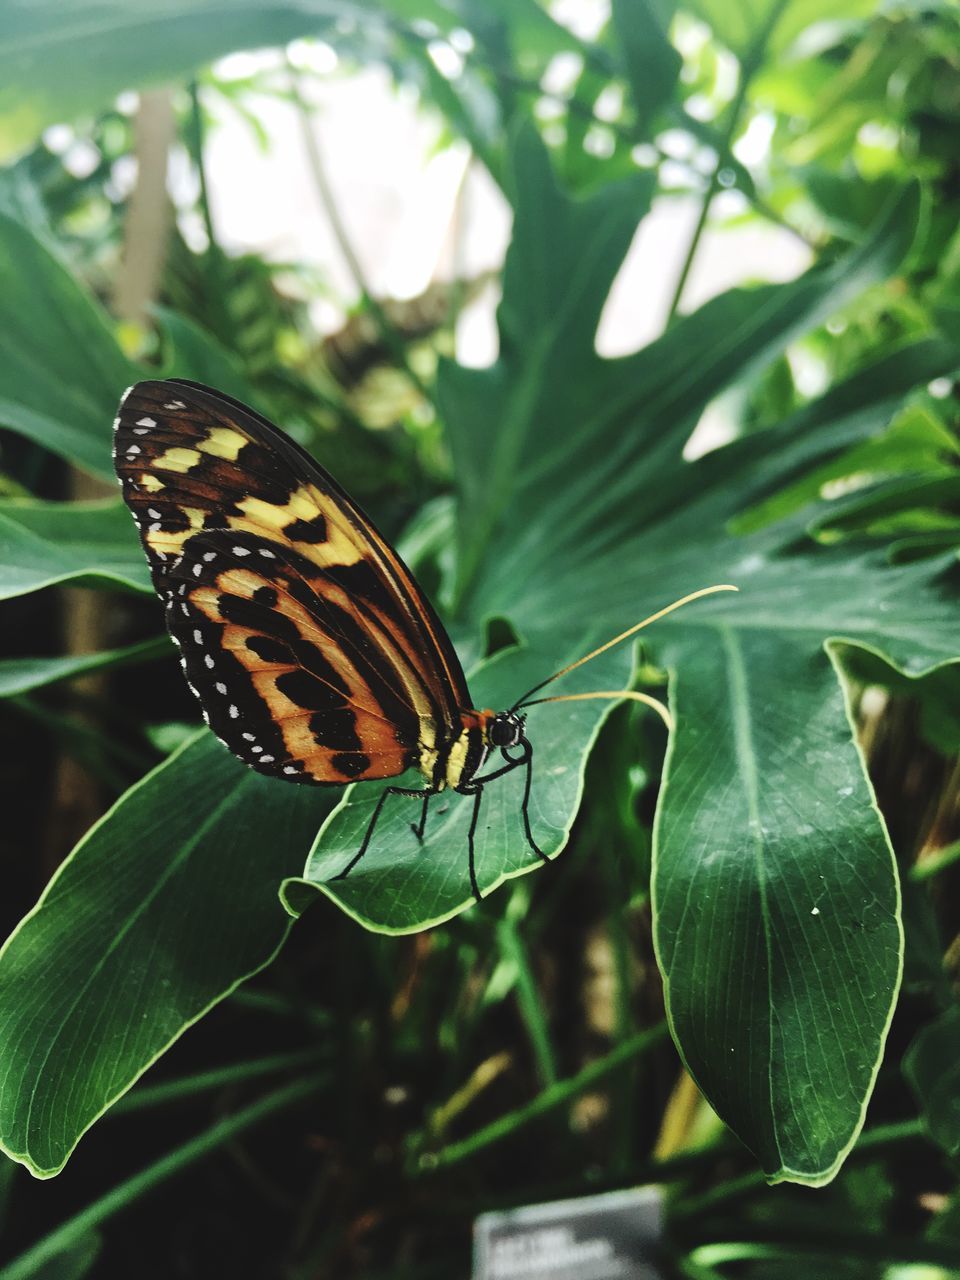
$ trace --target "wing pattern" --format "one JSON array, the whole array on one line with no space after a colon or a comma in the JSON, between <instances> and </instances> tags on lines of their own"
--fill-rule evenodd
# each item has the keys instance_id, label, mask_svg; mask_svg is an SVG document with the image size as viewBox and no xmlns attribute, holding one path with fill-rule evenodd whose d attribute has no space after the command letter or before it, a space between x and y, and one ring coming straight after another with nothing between
<instances>
[{"instance_id":1,"label":"wing pattern","mask_svg":"<svg viewBox=\"0 0 960 1280\"><path fill-rule=\"evenodd\" d=\"M394 776L415 765L435 783L470 700L461 666L439 620L406 567L368 519L318 463L270 423L231 399L197 384L170 380L138 382L123 398L115 430L114 456L125 499L133 514L186 676L212 729L237 756L260 772L296 781L334 783Z\"/></svg>"}]
</instances>

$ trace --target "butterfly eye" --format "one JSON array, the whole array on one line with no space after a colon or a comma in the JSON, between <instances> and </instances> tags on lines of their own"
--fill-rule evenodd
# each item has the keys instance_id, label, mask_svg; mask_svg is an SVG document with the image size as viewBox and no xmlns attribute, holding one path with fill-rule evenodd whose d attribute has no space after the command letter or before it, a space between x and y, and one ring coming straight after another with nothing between
<instances>
[{"instance_id":1,"label":"butterfly eye","mask_svg":"<svg viewBox=\"0 0 960 1280\"><path fill-rule=\"evenodd\" d=\"M491 745L498 748L515 746L521 740L523 729L522 718L512 713L507 712L496 715L492 721L488 732Z\"/></svg>"}]
</instances>

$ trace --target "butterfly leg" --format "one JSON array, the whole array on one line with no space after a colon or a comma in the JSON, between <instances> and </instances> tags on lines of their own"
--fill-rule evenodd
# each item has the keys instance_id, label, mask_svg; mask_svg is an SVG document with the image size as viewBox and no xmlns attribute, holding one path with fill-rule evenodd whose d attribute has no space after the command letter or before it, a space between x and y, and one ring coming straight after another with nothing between
<instances>
[{"instance_id":1,"label":"butterfly leg","mask_svg":"<svg viewBox=\"0 0 960 1280\"><path fill-rule=\"evenodd\" d=\"M426 801L433 792L431 789L404 788L389 786L382 791L364 835L360 848L343 870L332 877L333 881L346 878L366 853L371 839L387 797L392 794L416 797L423 797ZM425 803L421 821L425 820L426 808Z\"/></svg>"},{"instance_id":2,"label":"butterfly leg","mask_svg":"<svg viewBox=\"0 0 960 1280\"><path fill-rule=\"evenodd\" d=\"M427 817L429 801L433 792L426 789L423 793L423 803L420 818L418 823L411 823L411 828L418 840L422 842L424 834Z\"/></svg>"},{"instance_id":3,"label":"butterfly leg","mask_svg":"<svg viewBox=\"0 0 960 1280\"><path fill-rule=\"evenodd\" d=\"M549 858L539 847L534 840L529 816L529 805L532 783L532 764L533 748L529 740L525 739L520 743L522 754L516 757L510 756L506 749L501 749L507 763L492 772L474 780L474 784L483 785L490 781L501 777L519 767L524 766L526 770L521 811L526 837L531 848L544 862L550 862Z\"/></svg>"},{"instance_id":4,"label":"butterfly leg","mask_svg":"<svg viewBox=\"0 0 960 1280\"><path fill-rule=\"evenodd\" d=\"M529 805L532 782L532 764L533 748L529 741L525 740L524 744L525 752L524 758L516 762L520 764L525 763L526 769L523 798L521 808L526 837L531 848L545 863L550 861L547 855L539 848L533 837L529 815Z\"/></svg>"},{"instance_id":5,"label":"butterfly leg","mask_svg":"<svg viewBox=\"0 0 960 1280\"><path fill-rule=\"evenodd\" d=\"M474 785L467 794L473 794L474 799L472 816L468 834L468 859L470 883L475 900L479 903L482 897L477 880L475 862L475 833L478 822L483 789L482 785Z\"/></svg>"}]
</instances>

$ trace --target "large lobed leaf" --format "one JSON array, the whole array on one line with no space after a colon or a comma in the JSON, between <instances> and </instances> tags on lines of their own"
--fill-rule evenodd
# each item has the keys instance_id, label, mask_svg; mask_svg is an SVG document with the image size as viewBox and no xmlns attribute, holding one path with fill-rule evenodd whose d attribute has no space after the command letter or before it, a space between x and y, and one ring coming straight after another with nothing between
<instances>
[{"instance_id":1,"label":"large lobed leaf","mask_svg":"<svg viewBox=\"0 0 960 1280\"><path fill-rule=\"evenodd\" d=\"M701 602L648 639L652 657L671 669L678 716L658 816L654 877L657 934L674 1033L692 1071L720 1113L756 1152L770 1177L821 1183L831 1177L859 1131L900 978L901 937L895 867L826 647L832 636L878 652L915 674L956 658L957 584L940 563L897 569L875 554L805 548L797 523L737 538L727 532L728 521L744 508L884 426L910 386L956 364L956 349L932 339L898 351L777 430L686 465L680 448L702 407L724 386L894 268L910 244L917 213L913 192L886 211L862 250L791 285L735 291L713 301L643 352L611 363L595 355L593 337L602 301L623 252L641 190L630 182L574 204L557 192L539 146L528 136L515 153L516 221L500 311L501 357L489 371L444 367L441 390L462 491L458 596L462 619L476 625L507 615L545 672L586 641L584 618L596 639L707 581L733 581L743 593ZM389 837L410 852L340 895L349 910L384 929L413 927L407 911L419 891L424 921L449 915L466 881L419 868L399 811ZM321 834L307 872L320 880L356 846L370 803L351 796ZM486 832L486 882L536 864L510 815L515 795L484 797L505 854L491 865ZM559 709L545 707L529 728L539 753L570 751ZM452 806L449 831L462 837L466 816ZM553 844L559 848L574 811L567 807ZM504 681L496 686L510 700L524 681ZM588 745L590 713L582 713L580 746ZM594 669L592 687L610 687L608 674Z\"/></svg>"}]
</instances>

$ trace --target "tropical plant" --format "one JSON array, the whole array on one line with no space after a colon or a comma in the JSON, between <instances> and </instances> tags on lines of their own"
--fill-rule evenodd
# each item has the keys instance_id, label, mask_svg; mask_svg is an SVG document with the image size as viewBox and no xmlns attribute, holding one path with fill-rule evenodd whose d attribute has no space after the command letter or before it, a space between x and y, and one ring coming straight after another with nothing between
<instances>
[{"instance_id":1,"label":"tropical plant","mask_svg":"<svg viewBox=\"0 0 960 1280\"><path fill-rule=\"evenodd\" d=\"M847 2L841 20L814 0L743 6L700 0L683 9L619 0L595 39L579 37L535 3L381 3L318 16L310 5L198 6L161 22L149 7L71 7L76 30L39 5L17 11L0 43L0 131L11 159L0 180L0 421L3 425L0 583L10 618L0 672L18 898L29 898L43 789L72 760L105 810L71 851L45 829L56 872L0 952L0 1141L11 1158L45 1179L90 1147L109 1160L120 1116L178 1101L192 1111L180 1145L50 1227L39 1190L14 1187L38 1225L0 1277L110 1272L130 1245L92 1235L114 1212L270 1115L287 1117L261 1170L239 1155L236 1166L283 1212L288 1274L448 1274L462 1263L461 1225L479 1206L649 1179L670 1184L674 1267L701 1278L734 1261L751 1274L801 1275L825 1252L852 1276L915 1261L960 1271L947 1160L957 1152L956 998L943 960L957 860L954 756L960 743L955 414L958 348L955 159L945 143L960 107L956 12ZM417 843L403 800L388 804L367 857L342 881L381 792L373 783L336 795L251 774L194 721L127 511L88 479L111 482L110 426L122 388L158 371L219 386L293 428L389 528L444 615L479 706L505 707L552 671L689 590L729 581L740 591L699 601L565 678L563 693L641 687L669 698L674 729L632 706L585 701L532 708L534 835L555 864L541 869L520 824L521 777L488 787L476 851L483 903L473 903L465 858L471 803L452 796ZM223 53L303 37L324 39L348 65L383 64L471 147L508 196L514 223L502 278L497 362L471 370L447 355L456 289L434 322L413 325L358 279L359 309L402 386L391 431L371 433L349 378L328 360L303 303L317 283L303 275L291 299L266 259L228 259L218 244L203 179L204 139L216 106L250 113L253 93L279 94L306 117L305 78L289 57L254 83L231 83L208 63ZM153 321L104 306L132 216L110 177L137 141L116 92L193 77L169 119L196 166L206 248L161 239ZM612 284L651 205L680 195L699 201L660 337L629 356L599 356L595 337ZM689 310L683 306L707 228L763 224L803 241L814 265L788 283L746 283ZM70 652L56 652L52 588L67 584L99 602L98 652L76 652L77 595L65 597ZM101 162L77 180L38 131L68 118ZM736 419L734 437L692 457L693 429L720 396ZM614 998L591 997L580 966L597 946L614 974ZM504 1172L498 1149L536 1122L540 1145ZM823 1186L851 1161L811 1212L782 1181ZM564 93L545 89L559 54L576 70ZM916 1178L891 1163L906 1143L923 1145ZM935 1215L925 1239L907 1211L922 1193ZM139 1078L203 1017L171 1054L173 1078ZM241 1084L276 1072L285 1082L249 1101ZM295 1117L307 1117L319 1156L298 1145ZM769 145L748 167L743 140L763 134ZM226 1110L212 1124L203 1100L215 1089ZM319 1205L341 1226L317 1227Z\"/></svg>"}]
</instances>

